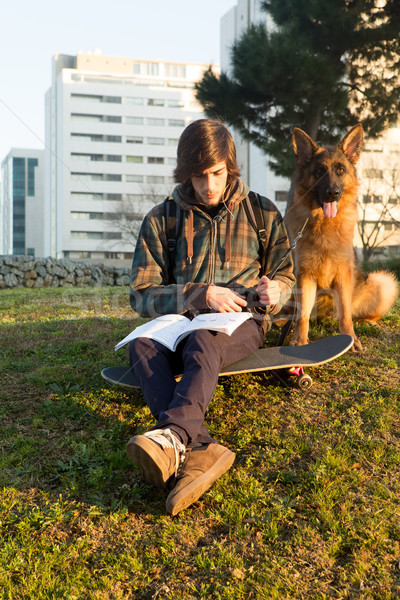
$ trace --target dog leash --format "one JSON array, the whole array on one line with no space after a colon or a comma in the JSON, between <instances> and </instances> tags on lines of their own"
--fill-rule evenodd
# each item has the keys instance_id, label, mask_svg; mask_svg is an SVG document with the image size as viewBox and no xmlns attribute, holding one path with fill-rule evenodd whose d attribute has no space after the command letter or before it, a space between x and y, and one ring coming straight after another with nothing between
<instances>
[{"instance_id":1,"label":"dog leash","mask_svg":"<svg viewBox=\"0 0 400 600\"><path fill-rule=\"evenodd\" d=\"M291 253L296 247L298 242L301 238L303 235L304 230L309 220L308 216L306 220L303 225L303 226L297 235L293 242L289 248L285 253L282 258L276 266L267 276L270 280L274 277L276 273L290 252Z\"/></svg>"},{"instance_id":2,"label":"dog leash","mask_svg":"<svg viewBox=\"0 0 400 600\"><path fill-rule=\"evenodd\" d=\"M303 226L299 232L291 245L277 265L274 268L267 276L270 279L272 279L290 252L291 253L296 247L298 242L303 235L304 230L308 222L309 218L307 218ZM258 258L254 260L246 267L226 283L225 286L228 287L234 283L248 271L258 262Z\"/></svg>"}]
</instances>

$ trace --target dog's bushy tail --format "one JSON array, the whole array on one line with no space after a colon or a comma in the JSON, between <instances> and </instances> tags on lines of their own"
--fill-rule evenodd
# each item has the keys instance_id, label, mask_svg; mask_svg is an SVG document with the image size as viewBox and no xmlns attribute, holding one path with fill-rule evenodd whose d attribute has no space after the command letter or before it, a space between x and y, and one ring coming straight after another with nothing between
<instances>
[{"instance_id":1,"label":"dog's bushy tail","mask_svg":"<svg viewBox=\"0 0 400 600\"><path fill-rule=\"evenodd\" d=\"M395 276L390 272L381 270L370 273L361 280L359 279L355 286L352 305L352 316L354 320L377 321L387 312L392 308L398 296L399 292L398 282Z\"/></svg>"}]
</instances>

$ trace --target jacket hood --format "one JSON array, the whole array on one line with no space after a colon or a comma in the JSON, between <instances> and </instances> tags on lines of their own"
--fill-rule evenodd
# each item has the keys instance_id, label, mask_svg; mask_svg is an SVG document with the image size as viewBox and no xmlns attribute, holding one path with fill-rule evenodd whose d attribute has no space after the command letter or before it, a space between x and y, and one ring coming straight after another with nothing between
<instances>
[{"instance_id":1,"label":"jacket hood","mask_svg":"<svg viewBox=\"0 0 400 600\"><path fill-rule=\"evenodd\" d=\"M193 241L194 237L193 220L193 210L200 210L204 204L198 202L195 196L194 187L190 184L185 186L181 184L175 187L172 195L176 203L180 208L188 211L187 256L189 264L192 264L193 252ZM241 179L237 179L225 192L223 202L218 204L222 207L224 203L227 214L227 220L225 246L225 264L229 267L231 256L231 223L234 208L249 194L249 187Z\"/></svg>"},{"instance_id":2,"label":"jacket hood","mask_svg":"<svg viewBox=\"0 0 400 600\"><path fill-rule=\"evenodd\" d=\"M195 206L199 208L205 206L196 199L194 189L191 184L187 185L179 184L174 188L172 195L178 206L185 210L190 210ZM226 191L224 198L225 205L229 205L229 209L231 210L244 199L248 195L250 190L246 183L239 179L237 179Z\"/></svg>"}]
</instances>

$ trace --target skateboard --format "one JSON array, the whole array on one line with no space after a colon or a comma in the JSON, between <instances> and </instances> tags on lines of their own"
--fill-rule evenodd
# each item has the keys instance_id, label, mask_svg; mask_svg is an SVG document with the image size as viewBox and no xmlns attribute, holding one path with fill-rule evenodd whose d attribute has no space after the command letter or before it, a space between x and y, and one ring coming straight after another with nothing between
<instances>
[{"instance_id":1,"label":"skateboard","mask_svg":"<svg viewBox=\"0 0 400 600\"><path fill-rule=\"evenodd\" d=\"M312 343L301 346L283 346L262 348L242 359L223 368L218 376L226 376L245 373L284 369L296 378L297 385L304 390L312 386L312 377L304 372L304 367L316 366L326 363L339 357L350 349L353 344L353 338L349 335L341 334L318 340ZM103 368L101 374L104 379L111 383L130 388L140 388L139 383L129 366Z\"/></svg>"}]
</instances>

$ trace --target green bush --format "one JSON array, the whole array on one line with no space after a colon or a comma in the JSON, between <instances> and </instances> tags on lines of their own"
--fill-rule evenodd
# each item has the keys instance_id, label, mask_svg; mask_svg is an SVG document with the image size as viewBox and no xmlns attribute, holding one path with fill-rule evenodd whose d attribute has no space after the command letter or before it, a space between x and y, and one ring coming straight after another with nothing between
<instances>
[{"instance_id":1,"label":"green bush","mask_svg":"<svg viewBox=\"0 0 400 600\"><path fill-rule=\"evenodd\" d=\"M367 261L363 262L363 270L368 273L373 271L380 270L385 270L393 272L400 282L400 257L391 257L385 260Z\"/></svg>"}]
</instances>

